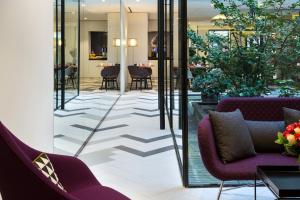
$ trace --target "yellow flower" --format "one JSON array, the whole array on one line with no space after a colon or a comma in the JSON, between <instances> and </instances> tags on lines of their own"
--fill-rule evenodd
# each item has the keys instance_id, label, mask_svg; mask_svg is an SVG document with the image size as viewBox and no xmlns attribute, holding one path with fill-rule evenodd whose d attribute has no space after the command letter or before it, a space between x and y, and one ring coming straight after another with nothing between
<instances>
[{"instance_id":1,"label":"yellow flower","mask_svg":"<svg viewBox=\"0 0 300 200\"><path fill-rule=\"evenodd\" d=\"M298 127L297 126L294 130L294 131L296 134L300 134L300 128Z\"/></svg>"},{"instance_id":2,"label":"yellow flower","mask_svg":"<svg viewBox=\"0 0 300 200\"><path fill-rule=\"evenodd\" d=\"M287 140L288 140L290 145L295 145L296 143L296 139L294 135L290 134L287 136Z\"/></svg>"}]
</instances>

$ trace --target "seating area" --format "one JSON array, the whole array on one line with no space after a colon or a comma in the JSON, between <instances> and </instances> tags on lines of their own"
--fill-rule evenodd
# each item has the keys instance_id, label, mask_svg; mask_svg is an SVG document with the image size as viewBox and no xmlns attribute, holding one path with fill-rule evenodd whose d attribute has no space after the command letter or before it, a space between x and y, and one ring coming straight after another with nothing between
<instances>
[{"instance_id":1,"label":"seating area","mask_svg":"<svg viewBox=\"0 0 300 200\"><path fill-rule=\"evenodd\" d=\"M300 199L300 62L300 0L180 0L176 1L124 0L61 0L39 1L1 0L0 13L1 36L0 45L0 200L196 200L267 200Z\"/></svg>"},{"instance_id":2,"label":"seating area","mask_svg":"<svg viewBox=\"0 0 300 200\"><path fill-rule=\"evenodd\" d=\"M43 166L42 170L34 166L33 160L42 153L40 151L33 149L26 145L18 139L0 122L0 158L3 162L0 166L0 187L1 195L4 200L33 199L38 199L51 200L55 199L82 200L95 200L100 198L119 200L128 200L129 198L110 188L101 185L85 164L77 158L52 154L47 154L52 163L56 173L55 178L59 177L59 180L63 186L64 190L61 189L52 183L54 178L46 176L44 173L51 173L49 166Z\"/></svg>"},{"instance_id":3,"label":"seating area","mask_svg":"<svg viewBox=\"0 0 300 200\"><path fill-rule=\"evenodd\" d=\"M261 134L252 135L252 140L254 144L256 155L228 163L224 163L220 158L220 147L218 150L218 145L227 145L224 143L217 143L216 140L218 136L213 132L217 130L209 116L205 116L200 122L198 131L199 145L204 165L211 174L222 181L220 188L220 192L218 195L218 200L220 198L224 181L241 180L256 180L257 166L297 166L297 158L282 154L285 150L278 148L274 150L273 144L275 144L276 136L276 131L267 135L263 132L268 132L267 128L270 127L270 123L282 123L282 127L287 114L284 114L284 108L300 110L300 98L230 98L224 100L219 103L216 110L225 114L239 109L242 113L245 120L255 123L257 127L261 122L264 130L257 130ZM259 149L259 145L263 146L263 150ZM239 150L234 148L230 151L237 151ZM226 123L221 126L225 129ZM277 132L285 130L283 129L278 129ZM251 128L248 122L249 130ZM298 121L296 117L296 122ZM241 145L246 145L245 143Z\"/></svg>"},{"instance_id":4,"label":"seating area","mask_svg":"<svg viewBox=\"0 0 300 200\"><path fill-rule=\"evenodd\" d=\"M134 90L151 89L153 88L152 74L152 70L151 67L132 65L133 66L128 66L128 72L130 76L131 79L130 86L129 90L136 89ZM101 77L102 81L101 86L99 89L101 90L105 89L106 91L109 89L119 90L119 84L120 64L113 66L105 66L101 71Z\"/></svg>"}]
</instances>

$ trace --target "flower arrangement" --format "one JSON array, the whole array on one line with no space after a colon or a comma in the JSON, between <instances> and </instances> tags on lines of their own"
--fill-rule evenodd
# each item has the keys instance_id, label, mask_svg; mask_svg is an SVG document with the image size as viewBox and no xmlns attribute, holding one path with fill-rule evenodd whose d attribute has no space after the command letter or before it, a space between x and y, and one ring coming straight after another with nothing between
<instances>
[{"instance_id":1,"label":"flower arrangement","mask_svg":"<svg viewBox=\"0 0 300 200\"><path fill-rule=\"evenodd\" d=\"M275 143L285 146L284 147L287 154L292 156L296 156L298 157L298 161L300 164L300 122L296 122L298 123L294 123L287 126L284 132L278 132L277 141L276 139Z\"/></svg>"}]
</instances>

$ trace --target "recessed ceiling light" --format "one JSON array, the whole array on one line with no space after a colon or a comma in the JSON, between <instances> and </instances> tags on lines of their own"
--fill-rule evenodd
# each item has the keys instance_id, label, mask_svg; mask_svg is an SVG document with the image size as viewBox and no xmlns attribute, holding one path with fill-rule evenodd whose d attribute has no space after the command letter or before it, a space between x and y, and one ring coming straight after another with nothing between
<instances>
[{"instance_id":1,"label":"recessed ceiling light","mask_svg":"<svg viewBox=\"0 0 300 200\"><path fill-rule=\"evenodd\" d=\"M140 0L136 0L136 2L140 2Z\"/></svg>"},{"instance_id":2,"label":"recessed ceiling light","mask_svg":"<svg viewBox=\"0 0 300 200\"><path fill-rule=\"evenodd\" d=\"M84 17L84 20L88 20L88 18L86 17Z\"/></svg>"},{"instance_id":3,"label":"recessed ceiling light","mask_svg":"<svg viewBox=\"0 0 300 200\"><path fill-rule=\"evenodd\" d=\"M106 0L102 0L102 2L106 2Z\"/></svg>"}]
</instances>

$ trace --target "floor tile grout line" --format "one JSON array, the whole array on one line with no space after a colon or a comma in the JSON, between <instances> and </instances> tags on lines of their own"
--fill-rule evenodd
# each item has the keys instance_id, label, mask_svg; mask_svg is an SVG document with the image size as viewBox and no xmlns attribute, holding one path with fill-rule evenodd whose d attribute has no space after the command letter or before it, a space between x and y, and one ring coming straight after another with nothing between
<instances>
[{"instance_id":1,"label":"floor tile grout line","mask_svg":"<svg viewBox=\"0 0 300 200\"><path fill-rule=\"evenodd\" d=\"M97 125L90 134L79 149L74 156L74 157L78 157L83 150L87 145L91 139L95 134L105 120L119 100L121 96L122 95L119 95L115 102L113 104L103 117L99 122Z\"/></svg>"}]
</instances>

